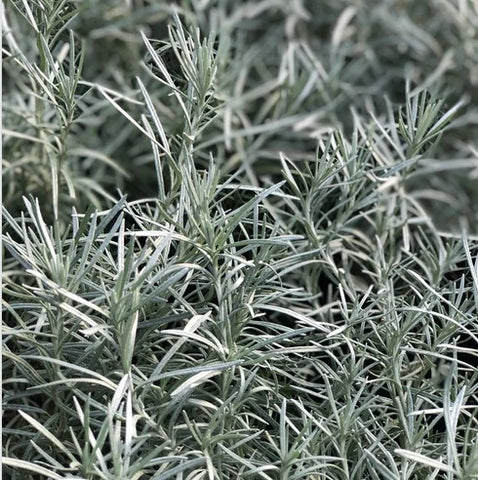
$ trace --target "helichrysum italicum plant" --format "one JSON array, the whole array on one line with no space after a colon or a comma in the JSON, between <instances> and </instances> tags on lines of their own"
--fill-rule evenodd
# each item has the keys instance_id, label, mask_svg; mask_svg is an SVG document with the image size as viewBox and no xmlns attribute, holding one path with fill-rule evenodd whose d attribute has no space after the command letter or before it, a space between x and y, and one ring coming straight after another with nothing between
<instances>
[{"instance_id":1,"label":"helichrysum italicum plant","mask_svg":"<svg viewBox=\"0 0 478 480\"><path fill-rule=\"evenodd\" d=\"M248 1L130 2L10 1L3 2L4 88L3 469L11 479L369 479L478 479L478 373L478 240L476 236L476 69L478 12L474 2L350 1Z\"/></svg>"}]
</instances>

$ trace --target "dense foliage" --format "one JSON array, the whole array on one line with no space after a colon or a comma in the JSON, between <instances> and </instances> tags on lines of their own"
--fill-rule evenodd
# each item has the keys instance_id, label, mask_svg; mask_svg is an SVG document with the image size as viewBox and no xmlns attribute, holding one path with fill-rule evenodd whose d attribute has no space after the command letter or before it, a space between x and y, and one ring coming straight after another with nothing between
<instances>
[{"instance_id":1,"label":"dense foliage","mask_svg":"<svg viewBox=\"0 0 478 480\"><path fill-rule=\"evenodd\" d=\"M176 5L164 0L6 0L3 5L3 466L5 478L110 480L317 479L478 479L478 449L478 4L473 0L183 0Z\"/></svg>"}]
</instances>

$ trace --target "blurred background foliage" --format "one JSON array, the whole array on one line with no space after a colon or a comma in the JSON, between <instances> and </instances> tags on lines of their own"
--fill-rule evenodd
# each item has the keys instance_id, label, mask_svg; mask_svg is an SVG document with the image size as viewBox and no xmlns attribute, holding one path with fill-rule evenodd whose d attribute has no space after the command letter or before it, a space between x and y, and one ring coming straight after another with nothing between
<instances>
[{"instance_id":1,"label":"blurred background foliage","mask_svg":"<svg viewBox=\"0 0 478 480\"><path fill-rule=\"evenodd\" d=\"M475 231L477 198L476 169L462 168L460 161L477 159L478 88L478 4L472 0L432 0L421 2L410 0L210 0L186 0L175 4L164 1L95 0L48 2L51 11L46 11L42 2L5 1L3 42L4 46L4 203L12 213L21 210L21 193L39 196L45 204L59 203L59 217L67 218L72 204L81 209L92 204L101 209L109 205L119 189L132 200L155 195L156 185L150 142L102 96L97 85L110 89L133 118L140 118L143 100L135 77L140 76L156 107L167 135L180 139L184 119L167 87L154 78L149 56L140 35L141 31L153 41L168 69L183 78L177 56L171 47L168 30L173 10L177 10L190 31L198 27L203 38L214 32L217 55L214 116L194 146L197 165L207 165L211 154L224 175L243 168L244 179L257 185L267 184L281 168L278 151L299 162L314 157L318 139L340 127L348 136L353 132L356 115L368 123L390 121L390 104L394 110L405 101L406 79L410 81L412 91L425 89L444 100L443 113L461 99L463 106L436 149L425 154L448 162L409 179L409 187L419 197L440 228L458 228L458 218L464 218ZM36 82L29 81L28 69L38 69ZM62 65L66 78L60 76L56 64ZM47 46L54 58L44 58Z\"/></svg>"}]
</instances>

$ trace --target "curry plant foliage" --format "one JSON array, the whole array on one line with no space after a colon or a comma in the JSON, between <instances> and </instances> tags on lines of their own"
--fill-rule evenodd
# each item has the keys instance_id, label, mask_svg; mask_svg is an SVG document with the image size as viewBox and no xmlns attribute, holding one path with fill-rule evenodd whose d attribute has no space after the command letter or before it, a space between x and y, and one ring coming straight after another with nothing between
<instances>
[{"instance_id":1,"label":"curry plant foliage","mask_svg":"<svg viewBox=\"0 0 478 480\"><path fill-rule=\"evenodd\" d=\"M4 102L3 113L3 467L5 478L110 480L289 479L478 479L478 319L477 156L478 11L474 1L226 1L130 1L8 0L3 3Z\"/></svg>"}]
</instances>

